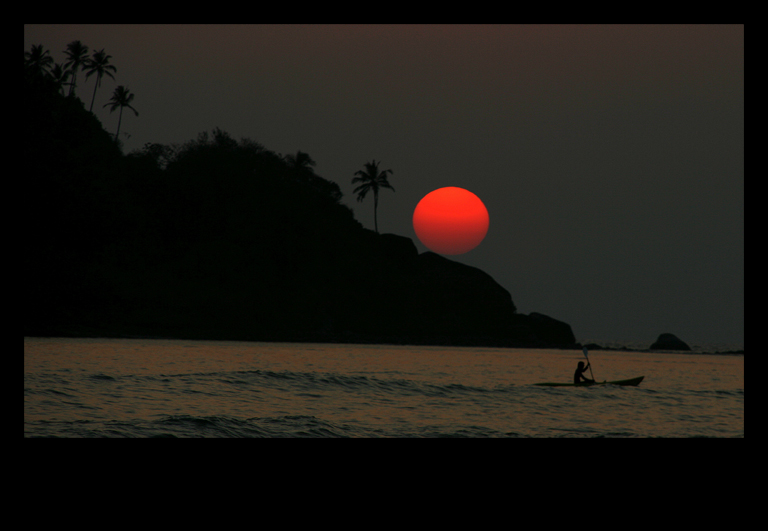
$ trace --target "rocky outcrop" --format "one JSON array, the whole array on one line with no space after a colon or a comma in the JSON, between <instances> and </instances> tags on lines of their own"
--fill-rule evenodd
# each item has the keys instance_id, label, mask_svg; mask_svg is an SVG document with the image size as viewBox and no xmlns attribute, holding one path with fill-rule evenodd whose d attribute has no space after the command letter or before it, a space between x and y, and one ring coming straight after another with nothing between
<instances>
[{"instance_id":1,"label":"rocky outcrop","mask_svg":"<svg viewBox=\"0 0 768 531\"><path fill-rule=\"evenodd\" d=\"M669 333L661 333L656 340L650 347L651 350L678 350L691 351L690 347L685 342L681 340L673 334Z\"/></svg>"},{"instance_id":2,"label":"rocky outcrop","mask_svg":"<svg viewBox=\"0 0 768 531\"><path fill-rule=\"evenodd\" d=\"M418 256L410 296L410 308L413 320L417 325L416 334L434 338L438 342L443 342L450 336L463 337L466 342L488 343L502 339L505 335L516 310L510 294L489 275L482 270L453 261L432 252L426 252Z\"/></svg>"},{"instance_id":3,"label":"rocky outcrop","mask_svg":"<svg viewBox=\"0 0 768 531\"><path fill-rule=\"evenodd\" d=\"M537 338L548 344L561 346L572 345L576 342L571 326L566 323L540 313L533 312L528 315L531 328Z\"/></svg>"},{"instance_id":4,"label":"rocky outcrop","mask_svg":"<svg viewBox=\"0 0 768 531\"><path fill-rule=\"evenodd\" d=\"M539 313L519 314L509 292L482 270L454 261L432 252L416 254L412 240L400 236L385 234L376 236L376 262L380 267L376 276L378 282L376 305L369 308L368 315L377 317L368 321L374 325L367 328L367 333L379 337L381 341L426 344L439 344L536 347L567 347L575 344L575 338L568 324Z\"/></svg>"}]
</instances>

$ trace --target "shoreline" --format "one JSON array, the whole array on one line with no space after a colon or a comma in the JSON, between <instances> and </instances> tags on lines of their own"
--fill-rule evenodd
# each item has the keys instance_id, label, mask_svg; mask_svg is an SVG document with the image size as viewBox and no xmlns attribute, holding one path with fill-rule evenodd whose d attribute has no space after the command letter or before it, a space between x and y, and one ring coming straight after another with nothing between
<instances>
[{"instance_id":1,"label":"shoreline","mask_svg":"<svg viewBox=\"0 0 768 531\"><path fill-rule=\"evenodd\" d=\"M234 339L137 335L118 335L108 336L86 335L25 335L23 339L121 339L173 341L199 341L273 343L319 344L340 345L379 345L425 347L485 348L499 348L541 350L569 350L580 351L585 347L591 352L625 352L679 354L684 355L744 355L743 349L721 351L699 350L695 346L690 350L678 350L656 349L629 347L625 345L613 346L605 346L592 342L583 344L579 343L567 346L495 346L484 344L417 343L400 343L392 342L329 340L324 341L314 340L289 339L281 340L255 339Z\"/></svg>"}]
</instances>

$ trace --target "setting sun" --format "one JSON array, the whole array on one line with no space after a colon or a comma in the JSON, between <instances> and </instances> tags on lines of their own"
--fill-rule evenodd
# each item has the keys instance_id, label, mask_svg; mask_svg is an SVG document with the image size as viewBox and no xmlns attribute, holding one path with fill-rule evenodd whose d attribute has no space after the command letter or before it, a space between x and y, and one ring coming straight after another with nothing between
<instances>
[{"instance_id":1,"label":"setting sun","mask_svg":"<svg viewBox=\"0 0 768 531\"><path fill-rule=\"evenodd\" d=\"M456 187L444 187L430 192L416 206L413 216L413 226L419 240L433 252L446 255L456 255L465 253L477 247L486 236L489 225L488 211L482 201L470 191Z\"/></svg>"}]
</instances>

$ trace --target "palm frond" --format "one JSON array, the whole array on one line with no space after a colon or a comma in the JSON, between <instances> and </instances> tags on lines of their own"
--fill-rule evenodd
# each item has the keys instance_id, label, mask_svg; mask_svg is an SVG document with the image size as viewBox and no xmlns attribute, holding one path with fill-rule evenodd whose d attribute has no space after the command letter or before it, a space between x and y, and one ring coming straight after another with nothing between
<instances>
[{"instance_id":1,"label":"palm frond","mask_svg":"<svg viewBox=\"0 0 768 531\"><path fill-rule=\"evenodd\" d=\"M43 49L42 45L33 45L30 52L24 52L24 63L25 71L28 70L32 71L36 74L45 74L53 63L53 58L50 56L48 51Z\"/></svg>"},{"instance_id":2,"label":"palm frond","mask_svg":"<svg viewBox=\"0 0 768 531\"><path fill-rule=\"evenodd\" d=\"M366 183L359 186L353 190L353 193L358 193L357 200L361 202L364 198L367 193L372 189L372 186L368 183Z\"/></svg>"}]
</instances>

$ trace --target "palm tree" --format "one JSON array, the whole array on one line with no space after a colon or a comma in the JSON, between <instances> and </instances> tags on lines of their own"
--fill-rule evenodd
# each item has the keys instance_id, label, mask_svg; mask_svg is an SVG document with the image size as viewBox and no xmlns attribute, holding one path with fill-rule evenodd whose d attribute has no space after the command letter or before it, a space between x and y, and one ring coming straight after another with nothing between
<instances>
[{"instance_id":1,"label":"palm tree","mask_svg":"<svg viewBox=\"0 0 768 531\"><path fill-rule=\"evenodd\" d=\"M354 175L359 176L352 179L352 185L359 182L363 184L354 189L354 193L358 193L357 200L362 201L367 193L372 189L374 196L374 215L375 229L378 234L377 217L378 193L380 188L388 188L394 190L387 179L387 174L393 174L392 170L384 170L379 173L378 164L375 159L370 162L364 164L365 171L361 170L356 172Z\"/></svg>"},{"instance_id":2,"label":"palm tree","mask_svg":"<svg viewBox=\"0 0 768 531\"><path fill-rule=\"evenodd\" d=\"M42 45L32 45L30 52L24 52L24 63L25 71L27 71L34 75L43 75L47 73L50 66L53 62L53 58L49 54L48 50L43 50Z\"/></svg>"},{"instance_id":3,"label":"palm tree","mask_svg":"<svg viewBox=\"0 0 768 531\"><path fill-rule=\"evenodd\" d=\"M100 86L102 78L105 74L114 79L112 72L116 72L116 67L108 63L112 56L106 55L103 49L94 52L91 58L86 61L86 66L88 69L86 73L86 81L94 72L97 76L90 108L91 113L93 107L97 88Z\"/></svg>"},{"instance_id":4,"label":"palm tree","mask_svg":"<svg viewBox=\"0 0 768 531\"><path fill-rule=\"evenodd\" d=\"M85 66L88 60L87 57L88 47L84 45L78 40L68 43L65 53L69 59L64 65L65 67L69 68L72 73L72 81L70 86L69 95L72 95L76 84L76 75L78 70Z\"/></svg>"},{"instance_id":5,"label":"palm tree","mask_svg":"<svg viewBox=\"0 0 768 531\"><path fill-rule=\"evenodd\" d=\"M103 107L111 106L109 111L112 112L119 107L120 108L120 112L117 130L115 137L115 141L117 141L119 133L121 122L123 108L127 107L133 111L138 118L139 114L130 104L134 98L134 94L131 94L130 91L121 85L116 88L109 103L105 104Z\"/></svg>"},{"instance_id":6,"label":"palm tree","mask_svg":"<svg viewBox=\"0 0 768 531\"><path fill-rule=\"evenodd\" d=\"M314 160L306 153L301 151L297 151L296 155L287 154L283 158L290 171L291 176L293 180L307 184L312 184L315 176L313 168L316 164Z\"/></svg>"},{"instance_id":7,"label":"palm tree","mask_svg":"<svg viewBox=\"0 0 768 531\"><path fill-rule=\"evenodd\" d=\"M49 73L51 78L55 83L58 88L64 96L64 85L68 85L67 80L71 73L70 71L65 69L61 64L55 64Z\"/></svg>"},{"instance_id":8,"label":"palm tree","mask_svg":"<svg viewBox=\"0 0 768 531\"><path fill-rule=\"evenodd\" d=\"M296 155L285 155L284 159L289 167L290 168L297 173L313 172L312 168L316 165L315 161L306 153L298 150Z\"/></svg>"}]
</instances>

